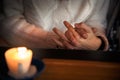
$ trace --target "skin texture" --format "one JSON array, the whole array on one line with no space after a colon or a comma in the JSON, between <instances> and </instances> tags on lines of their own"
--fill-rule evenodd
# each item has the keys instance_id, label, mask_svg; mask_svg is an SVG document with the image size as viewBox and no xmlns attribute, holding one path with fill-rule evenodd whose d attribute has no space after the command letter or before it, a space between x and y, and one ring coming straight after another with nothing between
<instances>
[{"instance_id":1,"label":"skin texture","mask_svg":"<svg viewBox=\"0 0 120 80\"><path fill-rule=\"evenodd\" d=\"M84 23L77 23L74 25L75 27L74 29L73 27L69 22L65 21L63 22L65 26L67 29L68 30L64 33L59 30L56 28L53 29L53 30L59 37L59 39L54 39L55 43L60 47L62 48L73 49L89 50L96 50L100 47L101 43L101 41L94 33L96 30L88 26Z\"/></svg>"}]
</instances>

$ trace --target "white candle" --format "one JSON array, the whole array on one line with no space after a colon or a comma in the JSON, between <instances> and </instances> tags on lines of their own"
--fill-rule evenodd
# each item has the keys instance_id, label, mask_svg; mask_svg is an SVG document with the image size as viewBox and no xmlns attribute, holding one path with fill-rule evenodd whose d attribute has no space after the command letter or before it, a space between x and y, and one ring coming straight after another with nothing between
<instances>
[{"instance_id":1,"label":"white candle","mask_svg":"<svg viewBox=\"0 0 120 80\"><path fill-rule=\"evenodd\" d=\"M12 48L7 50L5 53L5 57L7 64L8 67L10 72L13 74L22 74L27 73L28 69L29 70L32 58L32 50L28 49L25 47L15 47L17 48Z\"/></svg>"}]
</instances>

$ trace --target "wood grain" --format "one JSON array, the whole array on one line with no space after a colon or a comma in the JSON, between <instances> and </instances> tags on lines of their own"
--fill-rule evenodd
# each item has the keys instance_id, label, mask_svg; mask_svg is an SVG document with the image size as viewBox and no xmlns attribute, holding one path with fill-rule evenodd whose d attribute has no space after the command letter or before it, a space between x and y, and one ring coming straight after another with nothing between
<instances>
[{"instance_id":1,"label":"wood grain","mask_svg":"<svg viewBox=\"0 0 120 80\"><path fill-rule=\"evenodd\" d=\"M45 59L43 60L45 64L45 69L42 74L35 79L36 80L120 80L120 63L103 62L95 61L88 61L76 60L72 60L56 59Z\"/></svg>"}]
</instances>

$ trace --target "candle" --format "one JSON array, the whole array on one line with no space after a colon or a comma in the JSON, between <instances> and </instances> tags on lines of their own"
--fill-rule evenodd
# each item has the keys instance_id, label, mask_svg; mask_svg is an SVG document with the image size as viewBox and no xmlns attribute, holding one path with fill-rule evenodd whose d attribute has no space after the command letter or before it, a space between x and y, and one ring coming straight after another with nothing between
<instances>
[{"instance_id":1,"label":"candle","mask_svg":"<svg viewBox=\"0 0 120 80\"><path fill-rule=\"evenodd\" d=\"M8 68L11 73L16 75L16 74L20 75L18 74L23 74L27 73L28 69L29 70L32 58L32 51L31 50L26 48L27 47L15 47L17 48L12 48L7 50L5 53L5 57L7 64Z\"/></svg>"}]
</instances>

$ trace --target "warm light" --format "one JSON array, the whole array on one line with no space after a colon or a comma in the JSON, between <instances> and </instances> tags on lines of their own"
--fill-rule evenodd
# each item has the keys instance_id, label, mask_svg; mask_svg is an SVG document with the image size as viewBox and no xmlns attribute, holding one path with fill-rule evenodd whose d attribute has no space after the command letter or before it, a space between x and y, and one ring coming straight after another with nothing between
<instances>
[{"instance_id":1,"label":"warm light","mask_svg":"<svg viewBox=\"0 0 120 80\"><path fill-rule=\"evenodd\" d=\"M15 47L17 48L12 48L7 50L5 53L5 57L7 64L8 67L10 72L16 75L16 74L20 75L18 74L23 74L27 72L29 69L31 63L32 57L32 50L28 49L25 47Z\"/></svg>"},{"instance_id":2,"label":"warm light","mask_svg":"<svg viewBox=\"0 0 120 80\"><path fill-rule=\"evenodd\" d=\"M24 58L27 54L27 48L25 47L18 47L18 56L22 58Z\"/></svg>"}]
</instances>

